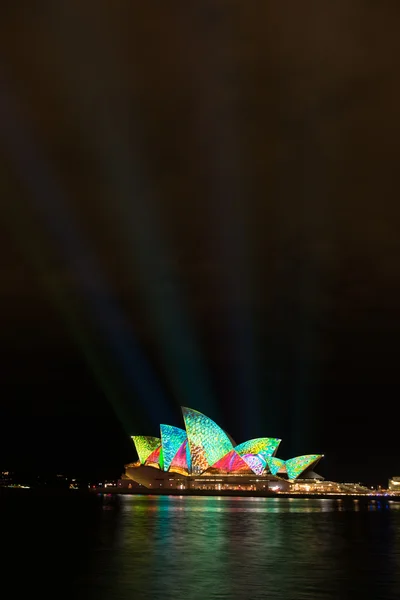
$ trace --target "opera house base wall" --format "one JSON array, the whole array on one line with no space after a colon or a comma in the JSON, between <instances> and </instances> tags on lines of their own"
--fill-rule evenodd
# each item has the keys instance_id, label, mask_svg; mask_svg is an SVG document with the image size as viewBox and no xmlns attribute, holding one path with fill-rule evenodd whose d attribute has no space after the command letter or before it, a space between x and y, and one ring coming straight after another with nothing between
<instances>
[{"instance_id":1,"label":"opera house base wall","mask_svg":"<svg viewBox=\"0 0 400 600\"><path fill-rule=\"evenodd\" d=\"M254 474L220 474L216 475L207 473L200 475L184 475L173 472L167 472L144 465L138 466L126 466L125 475L119 482L119 488L136 488L138 484L150 492L156 490L165 492L178 490L219 491L245 491L284 492L290 490L290 482L271 475L262 475L258 476Z\"/></svg>"},{"instance_id":2,"label":"opera house base wall","mask_svg":"<svg viewBox=\"0 0 400 600\"><path fill-rule=\"evenodd\" d=\"M321 478L306 478L293 481L283 479L269 474L259 476L252 474L211 474L206 472L201 475L184 475L173 472L166 472L150 466L126 465L125 473L118 482L118 491L127 493L154 494L177 494L189 495L193 494L208 495L238 495L242 494L248 496L273 495L282 496L289 495L293 497L316 497L371 496L371 490L357 483L343 483L326 481Z\"/></svg>"}]
</instances>

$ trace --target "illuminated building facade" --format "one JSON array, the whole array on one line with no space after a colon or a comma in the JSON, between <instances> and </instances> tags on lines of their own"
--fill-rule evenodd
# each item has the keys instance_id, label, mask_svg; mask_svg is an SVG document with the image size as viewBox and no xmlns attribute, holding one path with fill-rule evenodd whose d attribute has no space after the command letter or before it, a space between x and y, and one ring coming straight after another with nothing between
<instances>
[{"instance_id":1,"label":"illuminated building facade","mask_svg":"<svg viewBox=\"0 0 400 600\"><path fill-rule=\"evenodd\" d=\"M287 490L293 482L303 479L321 478L312 471L323 456L319 454L304 455L286 460L275 457L281 440L277 438L257 438L238 444L210 418L195 410L182 406L184 429L164 424L160 425L160 437L140 436L131 436L138 455L138 461L126 466L124 479L133 481L149 489L163 488L167 489L238 490Z\"/></svg>"}]
</instances>

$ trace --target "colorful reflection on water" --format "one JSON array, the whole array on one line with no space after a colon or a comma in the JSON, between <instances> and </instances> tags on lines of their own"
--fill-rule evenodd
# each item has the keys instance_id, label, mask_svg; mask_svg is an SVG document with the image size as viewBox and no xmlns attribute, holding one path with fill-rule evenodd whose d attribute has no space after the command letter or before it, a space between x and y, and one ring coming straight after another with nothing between
<instances>
[{"instance_id":1,"label":"colorful reflection on water","mask_svg":"<svg viewBox=\"0 0 400 600\"><path fill-rule=\"evenodd\" d=\"M7 552L3 568L12 578L24 566L24 578L19 577L20 584L26 583L31 593L59 590L56 594L81 599L111 600L132 599L249 599L330 600L359 598L386 600L398 600L400 585L400 503L379 501L267 498L120 496L105 499L102 505L83 506L57 502L21 505L3 510L2 543Z\"/></svg>"}]
</instances>

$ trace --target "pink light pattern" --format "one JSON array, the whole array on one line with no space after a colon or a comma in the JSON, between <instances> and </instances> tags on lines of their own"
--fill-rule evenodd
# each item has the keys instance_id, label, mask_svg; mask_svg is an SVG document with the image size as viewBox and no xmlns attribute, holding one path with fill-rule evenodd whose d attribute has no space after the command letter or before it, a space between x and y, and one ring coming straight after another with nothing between
<instances>
[{"instance_id":1,"label":"pink light pattern","mask_svg":"<svg viewBox=\"0 0 400 600\"><path fill-rule=\"evenodd\" d=\"M249 467L247 463L243 459L235 450L232 450L212 465L212 468L229 473L238 471L245 470L249 471Z\"/></svg>"},{"instance_id":2,"label":"pink light pattern","mask_svg":"<svg viewBox=\"0 0 400 600\"><path fill-rule=\"evenodd\" d=\"M175 455L171 462L171 463L170 467L174 467L186 470L188 470L187 452L188 440L186 439L181 445Z\"/></svg>"},{"instance_id":3,"label":"pink light pattern","mask_svg":"<svg viewBox=\"0 0 400 600\"><path fill-rule=\"evenodd\" d=\"M260 456L252 454L246 454L242 456L243 459L254 473L257 475L261 475L264 471L266 467L266 463Z\"/></svg>"}]
</instances>

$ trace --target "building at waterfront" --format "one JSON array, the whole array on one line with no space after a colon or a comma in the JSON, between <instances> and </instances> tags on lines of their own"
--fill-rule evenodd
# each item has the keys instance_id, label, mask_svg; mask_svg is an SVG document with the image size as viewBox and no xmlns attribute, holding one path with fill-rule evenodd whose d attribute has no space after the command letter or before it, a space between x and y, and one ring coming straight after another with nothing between
<instances>
[{"instance_id":1,"label":"building at waterfront","mask_svg":"<svg viewBox=\"0 0 400 600\"><path fill-rule=\"evenodd\" d=\"M392 477L389 481L388 489L392 492L395 492L400 493L400 477L396 476L398 477Z\"/></svg>"},{"instance_id":2,"label":"building at waterfront","mask_svg":"<svg viewBox=\"0 0 400 600\"><path fill-rule=\"evenodd\" d=\"M287 491L294 482L307 482L311 484L324 479L313 471L323 455L319 454L308 454L284 460L276 456L281 439L266 437L253 439L238 444L208 416L190 408L182 407L184 429L169 425L160 425L160 437L144 436L131 436L138 455L138 461L125 466L125 473L120 481L120 486L129 487L142 486L150 490L184 489L211 490L256 490Z\"/></svg>"}]
</instances>

